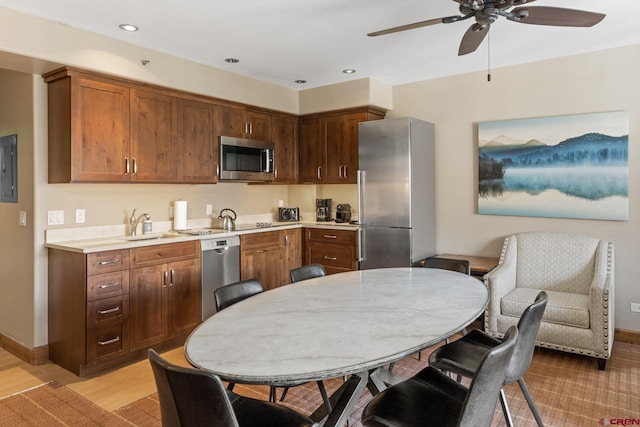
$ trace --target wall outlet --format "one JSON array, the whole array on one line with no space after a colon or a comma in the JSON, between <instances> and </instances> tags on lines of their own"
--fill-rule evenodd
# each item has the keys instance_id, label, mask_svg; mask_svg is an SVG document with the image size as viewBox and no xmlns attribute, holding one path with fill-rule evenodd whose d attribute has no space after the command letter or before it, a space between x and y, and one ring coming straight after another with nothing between
<instances>
[{"instance_id":1,"label":"wall outlet","mask_svg":"<svg viewBox=\"0 0 640 427\"><path fill-rule=\"evenodd\" d=\"M64 225L64 211L62 210L58 210L56 211L48 211L48 216L47 225Z\"/></svg>"},{"instance_id":2,"label":"wall outlet","mask_svg":"<svg viewBox=\"0 0 640 427\"><path fill-rule=\"evenodd\" d=\"M632 303L631 302L630 307L631 312L635 312L640 313L640 303Z\"/></svg>"},{"instance_id":3,"label":"wall outlet","mask_svg":"<svg viewBox=\"0 0 640 427\"><path fill-rule=\"evenodd\" d=\"M26 227L27 223L27 218L26 211L19 211L19 221L18 225L24 227Z\"/></svg>"},{"instance_id":4,"label":"wall outlet","mask_svg":"<svg viewBox=\"0 0 640 427\"><path fill-rule=\"evenodd\" d=\"M206 214L207 216L211 216L213 213L213 208L212 204L206 204Z\"/></svg>"},{"instance_id":5,"label":"wall outlet","mask_svg":"<svg viewBox=\"0 0 640 427\"><path fill-rule=\"evenodd\" d=\"M76 209L76 218L75 220L76 224L80 224L85 223L85 209Z\"/></svg>"},{"instance_id":6,"label":"wall outlet","mask_svg":"<svg viewBox=\"0 0 640 427\"><path fill-rule=\"evenodd\" d=\"M284 207L284 203L283 200L279 200L278 203L278 207Z\"/></svg>"}]
</instances>

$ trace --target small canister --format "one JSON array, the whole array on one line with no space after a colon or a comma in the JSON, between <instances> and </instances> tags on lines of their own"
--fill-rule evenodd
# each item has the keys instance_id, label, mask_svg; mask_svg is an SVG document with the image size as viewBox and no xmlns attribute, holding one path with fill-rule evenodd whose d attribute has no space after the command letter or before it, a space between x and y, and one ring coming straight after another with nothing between
<instances>
[{"instance_id":1,"label":"small canister","mask_svg":"<svg viewBox=\"0 0 640 427\"><path fill-rule=\"evenodd\" d=\"M152 231L152 221L150 220L145 220L143 223L143 234L151 233Z\"/></svg>"}]
</instances>

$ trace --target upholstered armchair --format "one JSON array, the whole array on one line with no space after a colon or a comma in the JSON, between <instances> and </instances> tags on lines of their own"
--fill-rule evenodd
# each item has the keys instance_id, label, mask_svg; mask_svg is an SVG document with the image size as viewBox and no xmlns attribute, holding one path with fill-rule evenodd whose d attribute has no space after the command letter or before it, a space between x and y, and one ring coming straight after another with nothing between
<instances>
[{"instance_id":1,"label":"upholstered armchair","mask_svg":"<svg viewBox=\"0 0 640 427\"><path fill-rule=\"evenodd\" d=\"M536 344L547 348L596 357L600 370L605 369L606 360L610 357L614 338L614 251L612 243L591 237L561 233L543 232L525 232L506 237L503 246L498 266L483 277L491 298L485 313L485 331L492 336L501 337L510 326L517 324L523 310L534 301L540 290L545 290L549 297L538 335Z\"/></svg>"}]
</instances>

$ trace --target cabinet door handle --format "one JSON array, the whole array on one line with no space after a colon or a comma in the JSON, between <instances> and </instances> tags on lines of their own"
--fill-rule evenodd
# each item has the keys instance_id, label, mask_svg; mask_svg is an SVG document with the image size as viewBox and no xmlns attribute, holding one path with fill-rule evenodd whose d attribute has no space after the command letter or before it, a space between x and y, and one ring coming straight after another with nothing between
<instances>
[{"instance_id":1,"label":"cabinet door handle","mask_svg":"<svg viewBox=\"0 0 640 427\"><path fill-rule=\"evenodd\" d=\"M345 177L343 175L344 165L340 165L339 168L339 178L341 179Z\"/></svg>"},{"instance_id":2,"label":"cabinet door handle","mask_svg":"<svg viewBox=\"0 0 640 427\"><path fill-rule=\"evenodd\" d=\"M171 269L171 280L169 284L171 286L173 286L175 281L175 270L173 269Z\"/></svg>"},{"instance_id":3,"label":"cabinet door handle","mask_svg":"<svg viewBox=\"0 0 640 427\"><path fill-rule=\"evenodd\" d=\"M269 249L261 249L256 251L258 253L264 253L269 252Z\"/></svg>"},{"instance_id":4,"label":"cabinet door handle","mask_svg":"<svg viewBox=\"0 0 640 427\"><path fill-rule=\"evenodd\" d=\"M109 340L103 341L98 341L98 344L103 346L106 345L107 345L120 341L120 336L118 336L114 338Z\"/></svg>"},{"instance_id":5,"label":"cabinet door handle","mask_svg":"<svg viewBox=\"0 0 640 427\"><path fill-rule=\"evenodd\" d=\"M133 174L136 175L137 175L137 161L134 157L133 159Z\"/></svg>"},{"instance_id":6,"label":"cabinet door handle","mask_svg":"<svg viewBox=\"0 0 640 427\"><path fill-rule=\"evenodd\" d=\"M335 257L324 256L323 258L326 260L335 261L338 259Z\"/></svg>"},{"instance_id":7,"label":"cabinet door handle","mask_svg":"<svg viewBox=\"0 0 640 427\"><path fill-rule=\"evenodd\" d=\"M288 235L285 235L284 238L284 242L285 246L289 246L289 239Z\"/></svg>"},{"instance_id":8,"label":"cabinet door handle","mask_svg":"<svg viewBox=\"0 0 640 427\"><path fill-rule=\"evenodd\" d=\"M348 166L346 165L344 165L344 169L343 178L345 178L345 180L348 176Z\"/></svg>"},{"instance_id":9,"label":"cabinet door handle","mask_svg":"<svg viewBox=\"0 0 640 427\"><path fill-rule=\"evenodd\" d=\"M168 271L163 271L164 278L164 282L163 287L166 288L169 280L168 277Z\"/></svg>"},{"instance_id":10,"label":"cabinet door handle","mask_svg":"<svg viewBox=\"0 0 640 427\"><path fill-rule=\"evenodd\" d=\"M252 135L253 133L253 129L252 122L249 122L249 134Z\"/></svg>"},{"instance_id":11,"label":"cabinet door handle","mask_svg":"<svg viewBox=\"0 0 640 427\"><path fill-rule=\"evenodd\" d=\"M125 175L128 175L130 172L130 165L129 158L127 157L125 157Z\"/></svg>"},{"instance_id":12,"label":"cabinet door handle","mask_svg":"<svg viewBox=\"0 0 640 427\"><path fill-rule=\"evenodd\" d=\"M121 285L120 284L120 282L110 282L112 283L103 284L98 286L99 289L104 289L113 287Z\"/></svg>"},{"instance_id":13,"label":"cabinet door handle","mask_svg":"<svg viewBox=\"0 0 640 427\"><path fill-rule=\"evenodd\" d=\"M108 265L117 264L121 261L120 260L119 258L114 258L114 259L106 261L101 261L97 264L102 265Z\"/></svg>"},{"instance_id":14,"label":"cabinet door handle","mask_svg":"<svg viewBox=\"0 0 640 427\"><path fill-rule=\"evenodd\" d=\"M332 239L336 239L338 237L335 235L323 235L324 238Z\"/></svg>"},{"instance_id":15,"label":"cabinet door handle","mask_svg":"<svg viewBox=\"0 0 640 427\"><path fill-rule=\"evenodd\" d=\"M318 166L317 171L317 176L318 180L322 179L321 174L321 166Z\"/></svg>"},{"instance_id":16,"label":"cabinet door handle","mask_svg":"<svg viewBox=\"0 0 640 427\"><path fill-rule=\"evenodd\" d=\"M98 314L105 315L103 314L108 314L112 313L117 312L120 310L120 306L109 309L101 310L98 311Z\"/></svg>"}]
</instances>

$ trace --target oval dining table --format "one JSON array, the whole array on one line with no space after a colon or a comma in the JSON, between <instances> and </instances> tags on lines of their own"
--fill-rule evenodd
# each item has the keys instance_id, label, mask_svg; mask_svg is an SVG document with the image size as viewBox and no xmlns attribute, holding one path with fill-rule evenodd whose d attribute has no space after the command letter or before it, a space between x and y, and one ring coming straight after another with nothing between
<instances>
[{"instance_id":1,"label":"oval dining table","mask_svg":"<svg viewBox=\"0 0 640 427\"><path fill-rule=\"evenodd\" d=\"M198 326L185 342L185 356L192 366L213 372L224 380L237 383L288 386L351 375L333 398L333 408L324 425L344 425L366 385L375 393L389 383L388 370L380 368L433 345L464 329L481 315L488 302L488 293L482 282L470 276L445 270L425 268L386 268L346 272L298 282L255 295L217 313Z\"/></svg>"}]
</instances>

